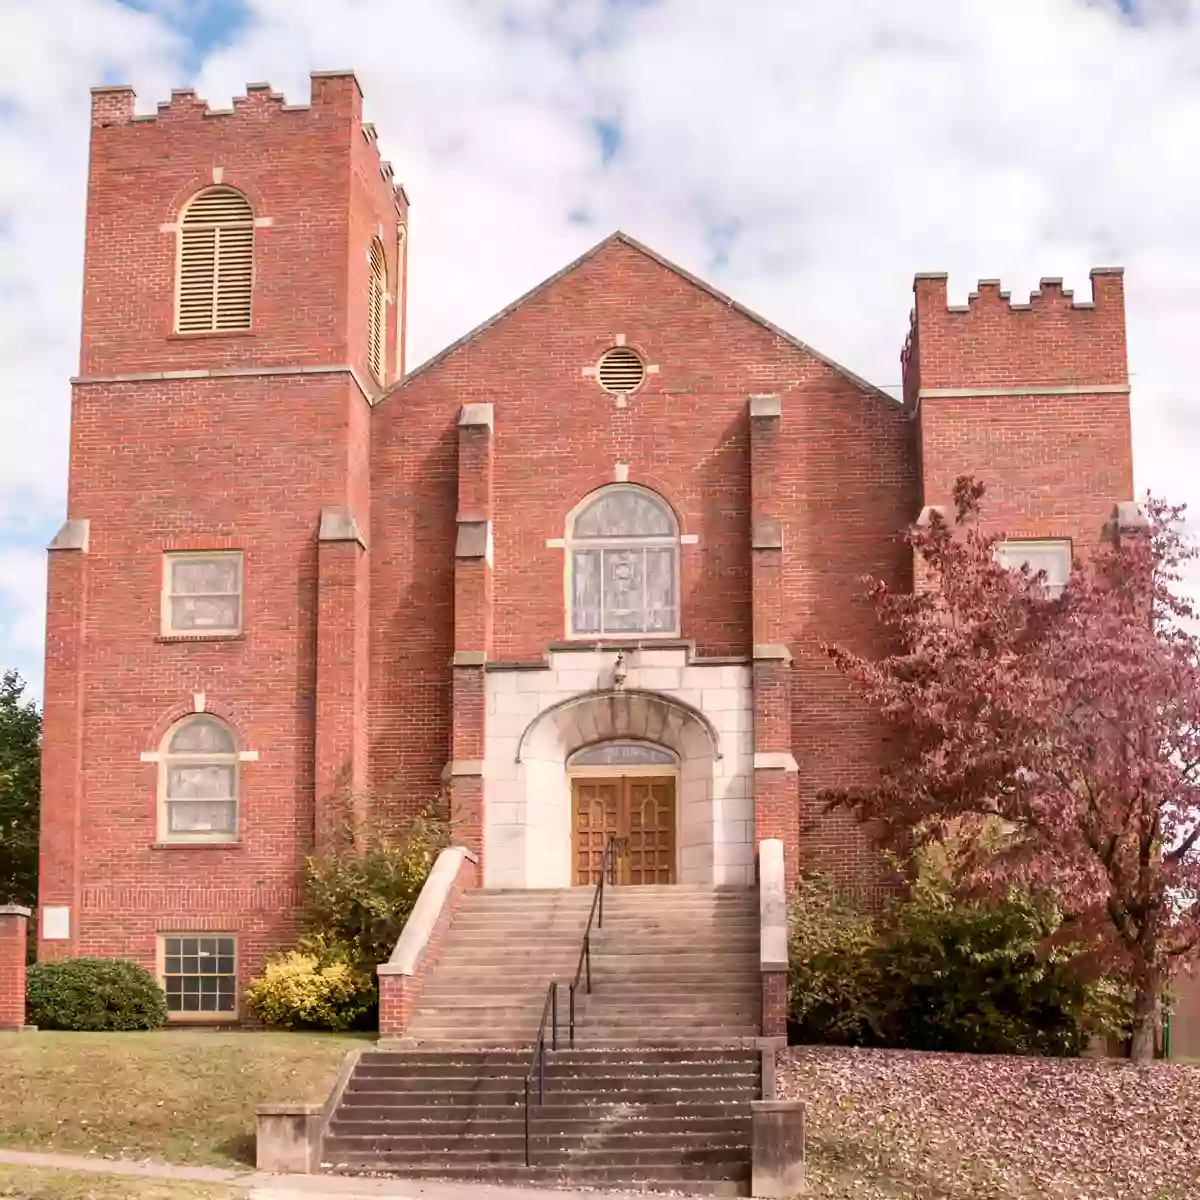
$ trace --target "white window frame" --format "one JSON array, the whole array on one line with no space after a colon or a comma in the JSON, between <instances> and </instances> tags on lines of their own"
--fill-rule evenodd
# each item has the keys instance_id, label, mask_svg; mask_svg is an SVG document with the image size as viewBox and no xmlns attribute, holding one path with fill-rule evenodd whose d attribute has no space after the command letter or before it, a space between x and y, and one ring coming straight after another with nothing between
<instances>
[{"instance_id":1,"label":"white window frame","mask_svg":"<svg viewBox=\"0 0 1200 1200\"><path fill-rule=\"evenodd\" d=\"M682 624L681 540L679 519L672 506L660 494L639 485L627 483L607 484L589 493L570 511L565 525L564 550L564 587L565 635L568 640L590 642L661 640L679 639ZM573 620L574 596L574 557L577 550L600 550L668 549L673 552L674 626L668 631L634 631L606 632L603 628L603 570L601 577L601 606L600 629L592 632L575 632ZM649 498L667 513L674 527L673 535L657 537L633 535L575 540L574 524L581 514L604 495L619 491L639 493Z\"/></svg>"},{"instance_id":2,"label":"white window frame","mask_svg":"<svg viewBox=\"0 0 1200 1200\"><path fill-rule=\"evenodd\" d=\"M994 545L994 553L998 562L1010 570L1020 570L1021 564L1029 562L1028 555L1022 557L1020 551L1023 547L1028 551L1062 550L1065 554L1066 572L1061 583L1052 581L1048 571L1044 588L1045 594L1050 598L1057 598L1062 592L1073 568L1073 546L1071 538L1017 538L1005 538Z\"/></svg>"},{"instance_id":3,"label":"white window frame","mask_svg":"<svg viewBox=\"0 0 1200 1200\"><path fill-rule=\"evenodd\" d=\"M168 1022L173 1023L203 1023L232 1022L240 1019L241 1005L239 982L240 949L238 935L227 931L182 931L170 930L157 932L156 977L166 996L166 943L169 938L222 938L231 940L233 944L233 974L234 986L232 1010L202 1011L168 1011Z\"/></svg>"},{"instance_id":4,"label":"white window frame","mask_svg":"<svg viewBox=\"0 0 1200 1200\"><path fill-rule=\"evenodd\" d=\"M218 550L204 551L189 550L185 551L167 551L163 556L160 604L160 636L175 639L212 639L235 638L241 636L244 630L245 619L244 556L241 550ZM176 594L172 590L172 568L176 562L188 560L216 560L231 559L236 562L237 578L238 619L235 627L219 629L175 629L173 625L173 606L171 602Z\"/></svg>"},{"instance_id":5,"label":"white window frame","mask_svg":"<svg viewBox=\"0 0 1200 1200\"><path fill-rule=\"evenodd\" d=\"M241 806L241 762L246 753L239 750L235 733L228 723L210 713L195 712L187 715L172 723L162 740L156 758L158 764L157 805L158 843L164 845L195 846L234 845L239 842L242 817ZM170 768L185 763L226 765L232 767L233 828L228 831L202 831L183 833L170 829L168 784ZM184 725L199 720L207 720L219 724L228 732L233 744L233 750L228 752L171 752L170 747L171 740Z\"/></svg>"}]
</instances>

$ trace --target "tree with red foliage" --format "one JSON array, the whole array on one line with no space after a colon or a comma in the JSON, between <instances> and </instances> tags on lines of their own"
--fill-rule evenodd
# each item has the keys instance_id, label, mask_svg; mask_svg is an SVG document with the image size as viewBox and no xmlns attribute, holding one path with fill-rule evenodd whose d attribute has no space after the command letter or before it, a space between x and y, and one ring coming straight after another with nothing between
<instances>
[{"instance_id":1,"label":"tree with red foliage","mask_svg":"<svg viewBox=\"0 0 1200 1200\"><path fill-rule=\"evenodd\" d=\"M824 793L827 804L848 808L895 842L927 841L964 828L1002 830L999 842L978 838L970 877L976 887L1021 888L1052 894L1069 920L1064 928L1097 962L1127 980L1133 995L1131 1058L1143 1062L1153 1057L1156 1012L1164 988L1181 964L1200 955L1200 650L1192 604L1177 594L1182 568L1198 554L1182 533L1183 509L1150 498L1135 529L1113 527L1111 536L1077 558L1062 594L1048 594L1044 574L1005 568L978 522L983 485L965 476L956 482L954 522L935 512L908 535L928 582L912 594L896 593L877 580L866 581L883 625L895 637L894 653L875 661L830 645L825 649L866 701L878 709L893 731L896 758L872 786Z\"/></svg>"}]
</instances>

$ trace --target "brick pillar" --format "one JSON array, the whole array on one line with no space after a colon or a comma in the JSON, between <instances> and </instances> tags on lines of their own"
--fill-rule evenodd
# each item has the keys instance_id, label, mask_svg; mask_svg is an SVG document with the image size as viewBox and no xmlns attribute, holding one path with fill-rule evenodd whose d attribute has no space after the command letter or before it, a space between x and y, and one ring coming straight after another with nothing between
<instances>
[{"instance_id":1,"label":"brick pillar","mask_svg":"<svg viewBox=\"0 0 1200 1200\"><path fill-rule=\"evenodd\" d=\"M26 963L29 909L18 905L0 905L0 1032L25 1029Z\"/></svg>"},{"instance_id":2,"label":"brick pillar","mask_svg":"<svg viewBox=\"0 0 1200 1200\"><path fill-rule=\"evenodd\" d=\"M77 938L81 872L83 684L85 669L84 625L87 608L89 521L67 520L49 546L40 813L39 921L39 960L72 956Z\"/></svg>"},{"instance_id":3,"label":"brick pillar","mask_svg":"<svg viewBox=\"0 0 1200 1200\"><path fill-rule=\"evenodd\" d=\"M755 840L778 838L783 844L786 875L789 885L798 868L799 810L796 761L792 752L791 721L792 656L787 644L783 581L785 546L784 508L776 492L780 468L782 407L779 396L751 396L749 403L751 435L751 568L752 590Z\"/></svg>"},{"instance_id":4,"label":"brick pillar","mask_svg":"<svg viewBox=\"0 0 1200 1200\"><path fill-rule=\"evenodd\" d=\"M482 874L485 734L485 665L491 650L492 620L493 405L489 403L464 404L459 418L457 538L455 552L455 638L453 655L451 757L449 771L454 839L477 857Z\"/></svg>"},{"instance_id":5,"label":"brick pillar","mask_svg":"<svg viewBox=\"0 0 1200 1200\"><path fill-rule=\"evenodd\" d=\"M318 536L317 639L314 846L318 852L325 850L350 812L363 817L364 763L360 745L365 716L366 663L360 643L367 615L365 609L369 570L365 543L351 510L343 507L328 507L322 511Z\"/></svg>"}]
</instances>

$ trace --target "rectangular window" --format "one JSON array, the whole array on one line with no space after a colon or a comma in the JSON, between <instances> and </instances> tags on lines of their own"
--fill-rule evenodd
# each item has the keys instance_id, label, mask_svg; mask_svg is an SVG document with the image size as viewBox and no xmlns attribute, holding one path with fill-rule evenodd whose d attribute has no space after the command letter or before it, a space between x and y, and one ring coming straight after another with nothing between
<instances>
[{"instance_id":1,"label":"rectangular window","mask_svg":"<svg viewBox=\"0 0 1200 1200\"><path fill-rule=\"evenodd\" d=\"M1013 540L996 543L994 550L997 560L1007 568L1017 570L1027 564L1032 575L1043 569L1046 573L1045 586L1047 594L1052 598L1061 594L1070 574L1072 562L1072 547L1069 539Z\"/></svg>"},{"instance_id":2,"label":"rectangular window","mask_svg":"<svg viewBox=\"0 0 1200 1200\"><path fill-rule=\"evenodd\" d=\"M194 934L180 935L171 934L160 937L161 976L169 1014L176 1019L234 1017L237 1011L236 939L228 935Z\"/></svg>"},{"instance_id":3,"label":"rectangular window","mask_svg":"<svg viewBox=\"0 0 1200 1200\"><path fill-rule=\"evenodd\" d=\"M240 633L242 626L242 590L243 568L241 551L169 554L165 555L162 612L162 631L164 635L191 636L228 636Z\"/></svg>"},{"instance_id":4,"label":"rectangular window","mask_svg":"<svg viewBox=\"0 0 1200 1200\"><path fill-rule=\"evenodd\" d=\"M675 600L675 550L671 547L614 547L572 551L572 632L577 635L594 633L627 635L639 633L670 634L678 627Z\"/></svg>"}]
</instances>

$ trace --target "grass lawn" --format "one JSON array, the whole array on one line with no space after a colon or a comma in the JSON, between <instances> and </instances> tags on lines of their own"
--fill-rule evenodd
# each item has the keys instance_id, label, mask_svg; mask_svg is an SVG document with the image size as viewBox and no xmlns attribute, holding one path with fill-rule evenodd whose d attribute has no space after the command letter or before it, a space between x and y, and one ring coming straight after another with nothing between
<instances>
[{"instance_id":1,"label":"grass lawn","mask_svg":"<svg viewBox=\"0 0 1200 1200\"><path fill-rule=\"evenodd\" d=\"M0 1166L0 1198L22 1200L232 1200L246 1196L244 1192L218 1185L176 1181L149 1180L127 1177Z\"/></svg>"},{"instance_id":2,"label":"grass lawn","mask_svg":"<svg viewBox=\"0 0 1200 1200\"><path fill-rule=\"evenodd\" d=\"M45 1032L0 1035L0 1146L33 1150L99 1154L128 1158L151 1157L178 1163L225 1166L253 1164L254 1107L263 1102L323 1102L346 1050L370 1044L365 1038L348 1035L166 1030L159 1032L103 1034ZM97 1191L99 1197L121 1194Z\"/></svg>"},{"instance_id":3,"label":"grass lawn","mask_svg":"<svg viewBox=\"0 0 1200 1200\"><path fill-rule=\"evenodd\" d=\"M1161 1063L1138 1069L1126 1062L928 1054L807 1047L790 1049L780 1062L780 1097L806 1099L810 1200L1106 1200L1197 1200L1200 1187L1200 1066Z\"/></svg>"}]
</instances>

